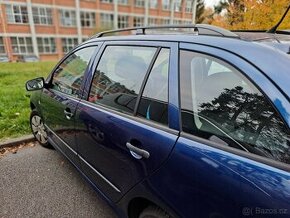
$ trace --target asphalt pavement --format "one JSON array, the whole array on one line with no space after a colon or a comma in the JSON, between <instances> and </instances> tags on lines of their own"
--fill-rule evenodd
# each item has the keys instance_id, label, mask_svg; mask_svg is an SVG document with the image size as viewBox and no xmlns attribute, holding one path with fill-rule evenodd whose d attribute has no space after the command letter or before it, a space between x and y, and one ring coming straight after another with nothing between
<instances>
[{"instance_id":1,"label":"asphalt pavement","mask_svg":"<svg viewBox=\"0 0 290 218\"><path fill-rule=\"evenodd\" d=\"M16 154L10 153L0 158L0 218L21 217L21 218L30 217L51 217L55 218L62 217L74 217L79 218L83 217L88 218L93 217L98 218L117 217L112 209L93 189L81 176L78 172L60 153L55 150L43 148L39 145L32 147L25 147L18 150Z\"/></svg>"}]
</instances>

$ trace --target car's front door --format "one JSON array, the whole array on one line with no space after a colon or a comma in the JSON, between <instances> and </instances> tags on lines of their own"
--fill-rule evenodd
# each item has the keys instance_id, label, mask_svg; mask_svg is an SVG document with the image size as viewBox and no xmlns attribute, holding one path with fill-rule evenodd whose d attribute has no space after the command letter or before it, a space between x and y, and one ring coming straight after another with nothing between
<instances>
[{"instance_id":1,"label":"car's front door","mask_svg":"<svg viewBox=\"0 0 290 218\"><path fill-rule=\"evenodd\" d=\"M90 80L88 79L86 87L91 87L87 92L89 93L86 100L82 100L77 108L76 115L77 142L79 150L79 154L84 172L93 181L97 187L112 200L116 201L132 187L155 170L167 159L178 137L178 131L171 129L175 124L173 119L167 119L178 115L169 103L176 100L177 89L168 86L170 80L175 80L177 75L176 53L177 45L173 43L125 42L103 43L102 53L94 74Z\"/></svg>"},{"instance_id":2,"label":"car's front door","mask_svg":"<svg viewBox=\"0 0 290 218\"><path fill-rule=\"evenodd\" d=\"M74 129L74 115L77 104L79 102L81 94L81 85L82 85L84 76L90 60L97 46L91 46L78 49L67 56L55 69L48 82L47 88L43 89L40 101L42 116L49 134L49 142L58 147L61 151L73 161L77 161L77 150L75 142Z\"/></svg>"}]
</instances>

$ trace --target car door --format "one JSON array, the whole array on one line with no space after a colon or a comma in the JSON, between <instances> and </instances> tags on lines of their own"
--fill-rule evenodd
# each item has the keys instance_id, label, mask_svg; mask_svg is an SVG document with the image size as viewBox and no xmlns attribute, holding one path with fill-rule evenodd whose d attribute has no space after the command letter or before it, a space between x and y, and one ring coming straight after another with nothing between
<instances>
[{"instance_id":1,"label":"car door","mask_svg":"<svg viewBox=\"0 0 290 218\"><path fill-rule=\"evenodd\" d=\"M84 82L84 77L91 58L97 49L97 45L93 45L89 46L84 46L75 50L66 56L57 66L49 78L48 85L43 90L39 104L40 104L42 116L46 127L49 133L49 142L58 147L63 153L73 161L77 161L77 148L75 143L74 126L74 116L76 107L80 99L82 92L81 86Z\"/></svg>"},{"instance_id":2,"label":"car door","mask_svg":"<svg viewBox=\"0 0 290 218\"><path fill-rule=\"evenodd\" d=\"M177 75L177 68L176 43L159 43L139 41L135 42L105 42L99 54L100 58L94 74L87 82L87 98L79 103L76 113L77 144L79 149L79 154L84 172L103 193L113 201L117 201L131 188L159 167L168 157L177 139L178 131L174 130L174 119L171 120L167 118L175 115L176 111L171 108L170 102L176 100L176 93L168 94L170 80L174 80Z\"/></svg>"},{"instance_id":3,"label":"car door","mask_svg":"<svg viewBox=\"0 0 290 218\"><path fill-rule=\"evenodd\" d=\"M274 84L252 65L239 57L222 50L205 46L180 43L180 99L182 131L173 152L166 164L149 180L150 186L158 187L157 194L176 210L182 218L194 214L198 217L241 217L250 216L254 217L269 216L289 217L290 185L289 165L290 161L290 136L286 118L290 111L290 106L289 102L274 85ZM165 184L163 178L167 178L169 182Z\"/></svg>"}]
</instances>

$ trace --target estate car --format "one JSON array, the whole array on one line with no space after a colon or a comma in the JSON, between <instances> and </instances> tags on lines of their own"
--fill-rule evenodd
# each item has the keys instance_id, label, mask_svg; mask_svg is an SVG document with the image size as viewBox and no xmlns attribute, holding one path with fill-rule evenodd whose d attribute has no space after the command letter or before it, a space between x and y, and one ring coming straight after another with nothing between
<instances>
[{"instance_id":1,"label":"estate car","mask_svg":"<svg viewBox=\"0 0 290 218\"><path fill-rule=\"evenodd\" d=\"M242 37L243 33L235 33L217 27L199 24L194 26L142 27L100 33L70 51L56 66L47 78L38 78L27 82L26 89L32 91L30 105L32 111L30 119L32 132L41 145L54 147L67 157L96 190L111 204L120 217L208 217L212 218L249 216L282 217L290 217L290 82L290 57L285 48L290 48L289 41L284 40L282 49L272 40L250 40ZM118 37L117 32L123 33Z\"/></svg>"}]
</instances>

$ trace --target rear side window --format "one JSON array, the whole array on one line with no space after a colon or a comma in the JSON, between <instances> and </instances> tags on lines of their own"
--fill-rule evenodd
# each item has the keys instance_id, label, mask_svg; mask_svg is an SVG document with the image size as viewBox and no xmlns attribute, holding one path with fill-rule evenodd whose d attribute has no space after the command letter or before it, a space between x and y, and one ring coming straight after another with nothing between
<instances>
[{"instance_id":1,"label":"rear side window","mask_svg":"<svg viewBox=\"0 0 290 218\"><path fill-rule=\"evenodd\" d=\"M276 111L273 107L263 95L249 80L233 67L222 61L212 57L188 51L180 51L180 70L181 104L182 125L183 131L224 145L229 146L262 156L286 163L290 163L290 140L289 131Z\"/></svg>"},{"instance_id":2,"label":"rear side window","mask_svg":"<svg viewBox=\"0 0 290 218\"><path fill-rule=\"evenodd\" d=\"M54 89L67 94L77 97L87 66L93 53L96 48L95 46L93 47L87 47L79 50L68 56L58 67L55 71L53 75L52 85L52 89Z\"/></svg>"},{"instance_id":3,"label":"rear side window","mask_svg":"<svg viewBox=\"0 0 290 218\"><path fill-rule=\"evenodd\" d=\"M160 52L158 57L155 62L145 86L138 109L137 115L145 118L148 120L154 121L163 124L168 125L168 77L169 55L169 49L163 48Z\"/></svg>"},{"instance_id":4,"label":"rear side window","mask_svg":"<svg viewBox=\"0 0 290 218\"><path fill-rule=\"evenodd\" d=\"M140 89L146 73L157 49L153 47L127 46L108 46L105 50L101 58L94 76L90 92L89 99L90 102L103 105L121 112L129 113L133 113L136 103L137 97L140 91Z\"/></svg>"}]
</instances>

